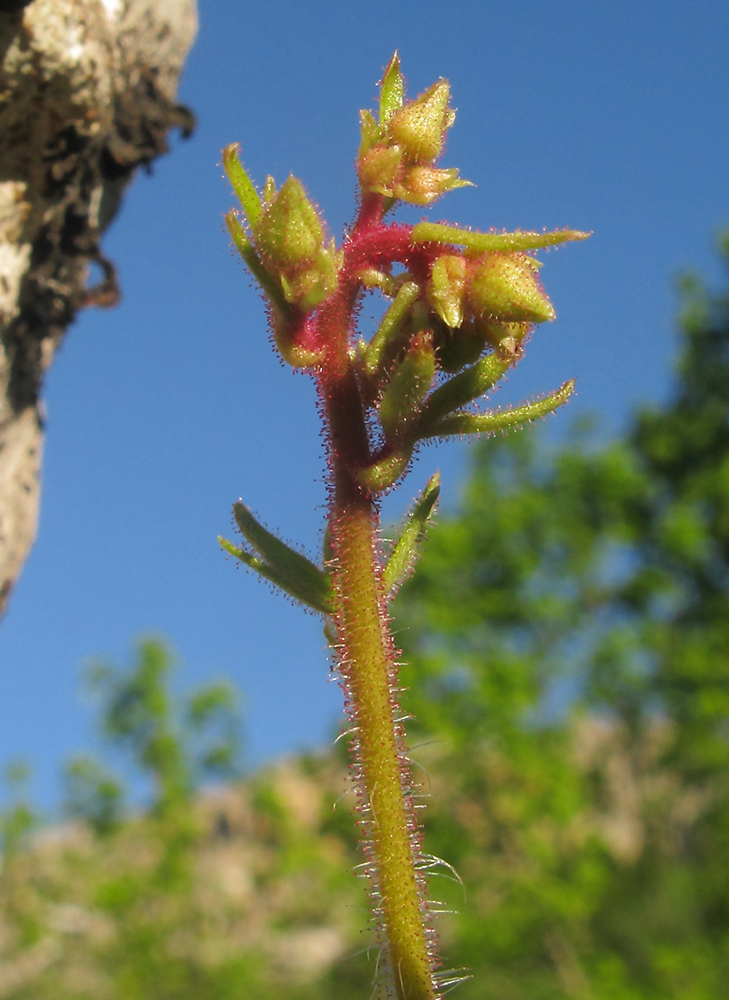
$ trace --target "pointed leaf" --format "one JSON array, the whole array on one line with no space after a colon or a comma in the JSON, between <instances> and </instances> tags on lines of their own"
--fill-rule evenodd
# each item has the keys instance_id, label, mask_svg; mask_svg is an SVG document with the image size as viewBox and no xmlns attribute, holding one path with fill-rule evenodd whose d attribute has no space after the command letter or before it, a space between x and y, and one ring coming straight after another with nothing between
<instances>
[{"instance_id":1,"label":"pointed leaf","mask_svg":"<svg viewBox=\"0 0 729 1000\"><path fill-rule=\"evenodd\" d=\"M238 154L240 147L236 142L227 146L223 152L222 161L224 170L243 209L251 229L255 231L263 210L260 197L239 159Z\"/></svg>"},{"instance_id":2,"label":"pointed leaf","mask_svg":"<svg viewBox=\"0 0 729 1000\"><path fill-rule=\"evenodd\" d=\"M420 288L415 282L406 281L399 289L393 301L383 317L378 329L367 346L365 357L365 368L367 375L376 376L381 366L388 356L387 347L396 340L412 306L420 295Z\"/></svg>"},{"instance_id":3,"label":"pointed leaf","mask_svg":"<svg viewBox=\"0 0 729 1000\"><path fill-rule=\"evenodd\" d=\"M235 211L231 209L225 216L226 224L234 243L245 263L271 302L284 317L289 316L290 309L278 280L268 272L245 233Z\"/></svg>"},{"instance_id":4,"label":"pointed leaf","mask_svg":"<svg viewBox=\"0 0 729 1000\"><path fill-rule=\"evenodd\" d=\"M315 611L325 615L331 614L333 610L330 600L331 594L328 589L325 599L321 599L322 595L312 591L304 586L300 587L288 577L280 573L268 564L264 560L242 548L235 545L221 536L217 536L219 543L224 550L277 586L291 597Z\"/></svg>"},{"instance_id":5,"label":"pointed leaf","mask_svg":"<svg viewBox=\"0 0 729 1000\"><path fill-rule=\"evenodd\" d=\"M538 249L570 241L587 239L591 233L569 230L562 230L545 233L519 231L510 233L480 233L439 224L425 222L414 226L411 236L412 243L433 242L462 245L468 249L482 253L491 252L512 252Z\"/></svg>"},{"instance_id":6,"label":"pointed leaf","mask_svg":"<svg viewBox=\"0 0 729 1000\"><path fill-rule=\"evenodd\" d=\"M489 433L517 428L553 411L566 402L574 391L575 383L574 379L565 383L556 391L541 399L499 411L493 411L479 414L468 412L455 413L432 425L422 436L423 438L456 436L468 434Z\"/></svg>"},{"instance_id":7,"label":"pointed leaf","mask_svg":"<svg viewBox=\"0 0 729 1000\"><path fill-rule=\"evenodd\" d=\"M379 114L379 123L381 130L386 126L392 116L403 107L404 93L404 82L400 67L399 55L396 51L391 58L385 70L381 84Z\"/></svg>"},{"instance_id":8,"label":"pointed leaf","mask_svg":"<svg viewBox=\"0 0 729 1000\"><path fill-rule=\"evenodd\" d=\"M330 614L332 610L332 590L329 575L300 553L291 548L262 526L241 502L234 504L235 519L243 535L259 555L240 549L223 539L219 542L225 549L295 598L323 614Z\"/></svg>"},{"instance_id":9,"label":"pointed leaf","mask_svg":"<svg viewBox=\"0 0 729 1000\"><path fill-rule=\"evenodd\" d=\"M436 472L427 483L422 493L408 512L402 524L383 572L383 582L388 598L392 597L414 569L418 556L420 546L435 510L440 491L440 475Z\"/></svg>"},{"instance_id":10,"label":"pointed leaf","mask_svg":"<svg viewBox=\"0 0 729 1000\"><path fill-rule=\"evenodd\" d=\"M496 384L515 361L515 357L497 353L493 353L484 356L475 364L443 383L426 400L418 427L418 436L426 436L429 429L438 421L482 395Z\"/></svg>"}]
</instances>

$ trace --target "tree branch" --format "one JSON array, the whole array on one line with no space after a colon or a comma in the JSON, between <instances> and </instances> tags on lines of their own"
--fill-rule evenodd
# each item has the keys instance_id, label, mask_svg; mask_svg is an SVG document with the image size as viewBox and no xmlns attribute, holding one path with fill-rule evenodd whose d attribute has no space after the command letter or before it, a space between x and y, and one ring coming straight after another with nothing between
<instances>
[{"instance_id":1,"label":"tree branch","mask_svg":"<svg viewBox=\"0 0 729 1000\"><path fill-rule=\"evenodd\" d=\"M117 211L125 188L138 166L148 164L167 149L166 133L176 125L188 136L193 128L192 114L175 101L179 75L197 29L195 0L35 0L24 7L14 0L0 0L0 615L36 536L44 420L40 400L43 378L66 331L80 309L88 305L111 306L119 299L114 265L104 257L98 240ZM98 264L104 277L93 287L88 286L89 263Z\"/></svg>"}]
</instances>

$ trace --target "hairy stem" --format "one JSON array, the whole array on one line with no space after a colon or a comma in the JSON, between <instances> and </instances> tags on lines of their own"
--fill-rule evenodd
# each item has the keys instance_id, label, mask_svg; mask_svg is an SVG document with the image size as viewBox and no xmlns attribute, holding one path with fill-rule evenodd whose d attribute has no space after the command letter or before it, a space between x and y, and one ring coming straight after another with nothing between
<instances>
[{"instance_id":1,"label":"hairy stem","mask_svg":"<svg viewBox=\"0 0 729 1000\"><path fill-rule=\"evenodd\" d=\"M378 548L378 509L372 495L356 482L355 471L367 463L370 453L366 422L358 386L347 352L347 331L356 295L343 290L338 302L328 311L327 324L337 323L338 335L330 338L330 354L319 380L329 433L331 503L330 524L335 560L336 625L340 651L340 666L348 709L355 727L355 771L376 907L389 971L389 989L401 1000L434 1000L432 938L425 901L424 880L415 866L420 851L418 834L396 692L396 669L393 640L390 632Z\"/></svg>"},{"instance_id":2,"label":"hairy stem","mask_svg":"<svg viewBox=\"0 0 729 1000\"><path fill-rule=\"evenodd\" d=\"M394 986L399 1000L430 1000L434 997L429 950L418 876L414 867L417 835L412 801L403 786L408 780L395 690L395 669L392 640L387 625L383 590L377 556L377 512L371 499L354 483L344 463L334 460L335 489L332 507L333 540L336 555L337 631L343 653L340 666L346 689L349 711L357 731L355 767L373 870L374 891L382 925ZM333 429L338 416L330 408Z\"/></svg>"}]
</instances>

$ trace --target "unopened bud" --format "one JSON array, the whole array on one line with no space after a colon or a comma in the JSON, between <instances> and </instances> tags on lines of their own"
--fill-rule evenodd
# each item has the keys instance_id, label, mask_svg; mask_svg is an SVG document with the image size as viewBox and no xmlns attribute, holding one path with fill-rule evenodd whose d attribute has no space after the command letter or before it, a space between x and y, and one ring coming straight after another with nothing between
<instances>
[{"instance_id":1,"label":"unopened bud","mask_svg":"<svg viewBox=\"0 0 729 1000\"><path fill-rule=\"evenodd\" d=\"M394 187L394 192L397 197L409 203L421 205L428 205L447 192L465 186L472 186L471 182L458 178L459 172L457 168L441 169L428 166L415 165L405 170L400 180Z\"/></svg>"},{"instance_id":2,"label":"unopened bud","mask_svg":"<svg viewBox=\"0 0 729 1000\"><path fill-rule=\"evenodd\" d=\"M295 268L314 262L323 243L324 233L315 208L308 199L301 183L291 175L265 208L254 234L256 247L265 258L285 269Z\"/></svg>"},{"instance_id":3,"label":"unopened bud","mask_svg":"<svg viewBox=\"0 0 729 1000\"><path fill-rule=\"evenodd\" d=\"M527 255L518 253L508 254L489 254L485 259L475 261L466 290L467 303L475 316L510 323L540 323L554 319L556 313L537 279L537 263Z\"/></svg>"},{"instance_id":4,"label":"unopened bud","mask_svg":"<svg viewBox=\"0 0 729 1000\"><path fill-rule=\"evenodd\" d=\"M453 328L459 327L463 320L463 303L466 281L466 261L462 256L450 255L443 255L434 262L427 288L427 297L434 310L447 326Z\"/></svg>"},{"instance_id":5,"label":"unopened bud","mask_svg":"<svg viewBox=\"0 0 729 1000\"><path fill-rule=\"evenodd\" d=\"M357 164L361 189L393 197L393 189L401 170L402 156L402 150L397 146L378 146L360 156Z\"/></svg>"},{"instance_id":6,"label":"unopened bud","mask_svg":"<svg viewBox=\"0 0 729 1000\"><path fill-rule=\"evenodd\" d=\"M453 123L455 116L448 108L450 94L448 82L442 79L416 100L407 104L389 120L388 133L391 142L402 146L406 157L411 163L422 164L433 163L441 154L445 131Z\"/></svg>"}]
</instances>

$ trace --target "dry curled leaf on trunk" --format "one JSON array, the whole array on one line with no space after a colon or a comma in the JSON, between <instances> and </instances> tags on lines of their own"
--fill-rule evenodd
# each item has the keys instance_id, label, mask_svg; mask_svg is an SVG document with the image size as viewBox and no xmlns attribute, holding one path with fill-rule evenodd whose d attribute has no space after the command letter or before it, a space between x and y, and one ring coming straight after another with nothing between
<instances>
[{"instance_id":1,"label":"dry curled leaf on trunk","mask_svg":"<svg viewBox=\"0 0 729 1000\"><path fill-rule=\"evenodd\" d=\"M0 3L0 401L0 614L35 538L44 422L40 401L43 377L63 336L79 310L89 305L113 306L119 295L113 264L104 257L98 241L117 211L125 188L137 167L147 165L167 148L167 134L174 126L189 134L193 126L192 112L175 102L179 76L197 29L196 0L36 0L26 5L16 2ZM97 264L103 277L96 285L88 287L89 264Z\"/></svg>"}]
</instances>

